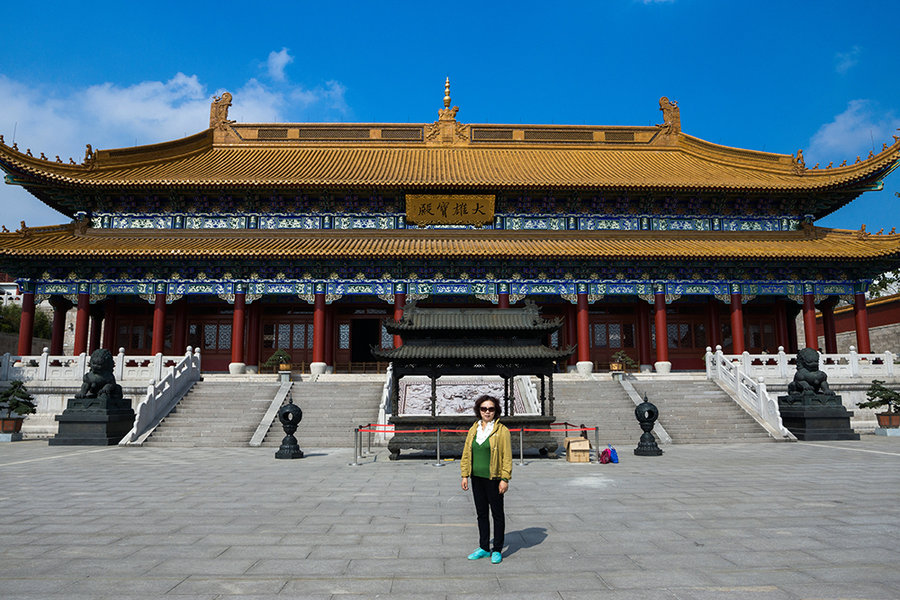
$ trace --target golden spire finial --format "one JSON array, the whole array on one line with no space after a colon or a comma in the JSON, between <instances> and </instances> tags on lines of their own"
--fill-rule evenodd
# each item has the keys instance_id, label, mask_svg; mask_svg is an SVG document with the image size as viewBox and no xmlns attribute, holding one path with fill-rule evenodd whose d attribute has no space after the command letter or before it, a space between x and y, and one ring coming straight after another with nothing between
<instances>
[{"instance_id":1,"label":"golden spire finial","mask_svg":"<svg viewBox=\"0 0 900 600\"><path fill-rule=\"evenodd\" d=\"M445 108L449 108L451 104L450 90L450 86L449 77L447 77L445 83L445 95L443 100Z\"/></svg>"}]
</instances>

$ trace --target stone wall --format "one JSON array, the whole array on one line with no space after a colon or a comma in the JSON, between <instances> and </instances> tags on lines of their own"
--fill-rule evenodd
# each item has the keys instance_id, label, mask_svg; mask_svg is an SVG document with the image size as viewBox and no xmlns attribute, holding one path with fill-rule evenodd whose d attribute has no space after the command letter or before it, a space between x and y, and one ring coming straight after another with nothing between
<instances>
[{"instance_id":1,"label":"stone wall","mask_svg":"<svg viewBox=\"0 0 900 600\"><path fill-rule=\"evenodd\" d=\"M18 334L4 333L0 333L0 355L7 353L15 356L18 352ZM50 340L42 338L33 338L32 345L31 354L36 355L40 355L44 347L49 347Z\"/></svg>"}]
</instances>

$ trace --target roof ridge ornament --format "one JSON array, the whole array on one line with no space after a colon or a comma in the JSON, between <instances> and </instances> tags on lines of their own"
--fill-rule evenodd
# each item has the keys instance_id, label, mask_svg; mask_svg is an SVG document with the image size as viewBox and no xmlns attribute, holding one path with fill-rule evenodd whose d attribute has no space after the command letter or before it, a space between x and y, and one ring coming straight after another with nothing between
<instances>
[{"instance_id":1,"label":"roof ridge ornament","mask_svg":"<svg viewBox=\"0 0 900 600\"><path fill-rule=\"evenodd\" d=\"M232 95L226 91L220 96L214 96L210 109L210 121L209 128L214 129L225 130L227 125L236 122L228 119L228 112L229 108L232 104Z\"/></svg>"},{"instance_id":2,"label":"roof ridge ornament","mask_svg":"<svg viewBox=\"0 0 900 600\"><path fill-rule=\"evenodd\" d=\"M439 109L439 120L425 126L425 137L426 141L443 145L456 145L469 143L470 137L470 126L457 122L456 117L460 106L451 106L450 85L449 76L445 81L443 102L444 108Z\"/></svg>"},{"instance_id":3,"label":"roof ridge ornament","mask_svg":"<svg viewBox=\"0 0 900 600\"><path fill-rule=\"evenodd\" d=\"M86 144L85 154L84 159L82 164L89 167L93 167L96 157L91 144Z\"/></svg>"},{"instance_id":4,"label":"roof ridge ornament","mask_svg":"<svg viewBox=\"0 0 900 600\"><path fill-rule=\"evenodd\" d=\"M459 110L459 106L455 106L451 108L450 85L449 77L447 77L445 83L445 94L443 100L444 108L439 110L439 121L445 121L450 120L455 122L456 115Z\"/></svg>"},{"instance_id":5,"label":"roof ridge ornament","mask_svg":"<svg viewBox=\"0 0 900 600\"><path fill-rule=\"evenodd\" d=\"M802 149L798 149L797 156L791 155L793 166L796 173L802 175L806 168L805 162Z\"/></svg>"},{"instance_id":6,"label":"roof ridge ornament","mask_svg":"<svg viewBox=\"0 0 900 600\"><path fill-rule=\"evenodd\" d=\"M657 126L664 128L666 134L672 135L681 133L680 109L675 100L669 100L667 96L662 96L659 101L660 110L663 114L664 122Z\"/></svg>"}]
</instances>

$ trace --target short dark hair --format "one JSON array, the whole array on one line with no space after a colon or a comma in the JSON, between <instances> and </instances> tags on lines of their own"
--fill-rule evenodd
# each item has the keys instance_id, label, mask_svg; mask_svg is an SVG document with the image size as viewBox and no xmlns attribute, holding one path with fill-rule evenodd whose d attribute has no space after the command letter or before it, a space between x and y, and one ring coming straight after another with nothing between
<instances>
[{"instance_id":1,"label":"short dark hair","mask_svg":"<svg viewBox=\"0 0 900 600\"><path fill-rule=\"evenodd\" d=\"M494 417L495 419L501 415L502 409L500 401L496 398L490 395L484 394L486 395L482 395L475 400L474 407L475 416L480 418L480 409L482 404L487 401L490 401L494 403L495 409Z\"/></svg>"}]
</instances>

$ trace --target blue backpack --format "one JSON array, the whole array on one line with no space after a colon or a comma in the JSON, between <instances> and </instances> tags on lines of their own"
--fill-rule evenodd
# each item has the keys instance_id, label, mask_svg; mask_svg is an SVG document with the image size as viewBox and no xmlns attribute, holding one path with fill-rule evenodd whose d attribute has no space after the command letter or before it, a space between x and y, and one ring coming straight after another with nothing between
<instances>
[{"instance_id":1,"label":"blue backpack","mask_svg":"<svg viewBox=\"0 0 900 600\"><path fill-rule=\"evenodd\" d=\"M611 445L608 445L609 461L612 463L617 463L619 462L617 452Z\"/></svg>"}]
</instances>

